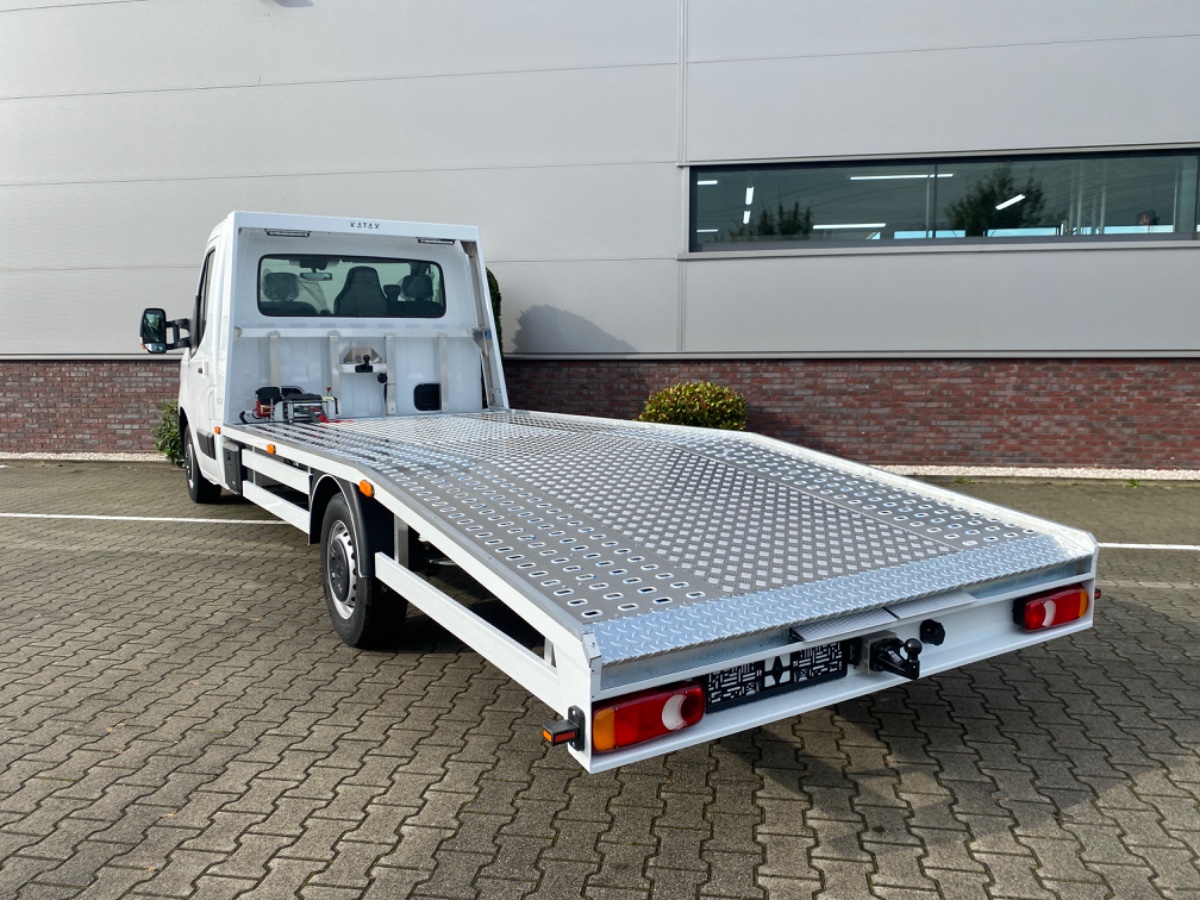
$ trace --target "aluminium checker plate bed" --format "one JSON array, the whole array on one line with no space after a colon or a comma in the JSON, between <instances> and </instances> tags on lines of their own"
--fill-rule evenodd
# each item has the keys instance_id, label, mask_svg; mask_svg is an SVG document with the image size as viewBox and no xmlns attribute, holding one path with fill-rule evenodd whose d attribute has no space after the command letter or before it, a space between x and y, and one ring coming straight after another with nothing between
<instances>
[{"instance_id":1,"label":"aluminium checker plate bed","mask_svg":"<svg viewBox=\"0 0 1200 900\"><path fill-rule=\"evenodd\" d=\"M226 426L229 437L241 432L349 465L439 526L444 536L471 555L508 570L509 579L575 633L593 636L603 663L619 663L789 627L806 640L818 640L833 619L864 614L1024 574L1090 563L1097 545L1086 533L758 435L543 413L503 411L337 421L329 423Z\"/></svg>"}]
</instances>

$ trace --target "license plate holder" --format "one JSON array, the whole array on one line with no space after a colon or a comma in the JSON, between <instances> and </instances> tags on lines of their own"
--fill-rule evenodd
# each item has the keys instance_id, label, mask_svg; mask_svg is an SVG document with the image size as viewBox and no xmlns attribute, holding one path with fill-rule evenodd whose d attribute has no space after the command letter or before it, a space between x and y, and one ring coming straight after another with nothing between
<instances>
[{"instance_id":1,"label":"license plate holder","mask_svg":"<svg viewBox=\"0 0 1200 900\"><path fill-rule=\"evenodd\" d=\"M771 658L708 674L705 679L706 712L725 709L765 697L803 688L845 677L848 671L849 655L848 642L834 642L777 655Z\"/></svg>"}]
</instances>

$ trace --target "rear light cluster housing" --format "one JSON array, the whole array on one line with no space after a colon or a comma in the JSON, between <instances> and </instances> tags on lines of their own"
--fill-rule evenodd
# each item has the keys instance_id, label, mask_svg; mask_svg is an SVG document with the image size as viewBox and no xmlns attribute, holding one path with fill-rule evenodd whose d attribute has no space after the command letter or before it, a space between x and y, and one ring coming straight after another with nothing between
<instances>
[{"instance_id":1,"label":"rear light cluster housing","mask_svg":"<svg viewBox=\"0 0 1200 900\"><path fill-rule=\"evenodd\" d=\"M1090 608L1090 595L1085 587L1078 584L1018 599L1013 605L1013 621L1027 631L1037 631L1075 621L1085 616Z\"/></svg>"},{"instance_id":2,"label":"rear light cluster housing","mask_svg":"<svg viewBox=\"0 0 1200 900\"><path fill-rule=\"evenodd\" d=\"M688 683L643 691L599 704L593 708L592 743L594 751L604 753L643 742L694 725L700 721L705 711L705 698L703 689L699 684Z\"/></svg>"}]
</instances>

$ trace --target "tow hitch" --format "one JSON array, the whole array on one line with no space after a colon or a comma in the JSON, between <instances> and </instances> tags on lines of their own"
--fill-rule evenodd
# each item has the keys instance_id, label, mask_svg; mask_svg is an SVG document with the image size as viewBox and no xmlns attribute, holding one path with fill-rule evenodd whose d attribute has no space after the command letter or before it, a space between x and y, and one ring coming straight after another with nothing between
<instances>
[{"instance_id":1,"label":"tow hitch","mask_svg":"<svg viewBox=\"0 0 1200 900\"><path fill-rule=\"evenodd\" d=\"M902 642L898 637L890 636L874 642L870 645L869 664L872 671L886 671L913 680L919 679L920 673L919 656L923 648L922 642L915 637Z\"/></svg>"}]
</instances>

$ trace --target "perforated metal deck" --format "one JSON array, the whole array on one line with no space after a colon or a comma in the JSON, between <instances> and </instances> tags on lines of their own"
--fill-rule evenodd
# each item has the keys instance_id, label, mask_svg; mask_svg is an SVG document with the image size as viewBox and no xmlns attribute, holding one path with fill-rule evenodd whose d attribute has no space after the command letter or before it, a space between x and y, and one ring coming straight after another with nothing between
<instances>
[{"instance_id":1,"label":"perforated metal deck","mask_svg":"<svg viewBox=\"0 0 1200 900\"><path fill-rule=\"evenodd\" d=\"M241 431L326 458L355 463L380 486L441 524L458 545L511 571L527 590L581 630L593 632L605 661L628 660L782 626L805 624L1092 557L1094 546L1088 535L759 436L539 413L500 411L486 413L363 420L316 425L261 425L226 429L229 436Z\"/></svg>"}]
</instances>

